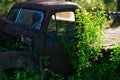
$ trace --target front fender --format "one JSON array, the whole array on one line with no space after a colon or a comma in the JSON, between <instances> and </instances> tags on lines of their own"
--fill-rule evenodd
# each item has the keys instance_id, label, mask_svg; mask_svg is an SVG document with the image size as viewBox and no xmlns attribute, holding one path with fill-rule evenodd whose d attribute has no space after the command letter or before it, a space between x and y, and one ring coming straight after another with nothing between
<instances>
[{"instance_id":1,"label":"front fender","mask_svg":"<svg viewBox=\"0 0 120 80\"><path fill-rule=\"evenodd\" d=\"M33 54L34 53L32 53L25 51L8 51L6 52L0 52L0 67L4 70L6 70L12 68L33 68L35 64L35 58Z\"/></svg>"},{"instance_id":2,"label":"front fender","mask_svg":"<svg viewBox=\"0 0 120 80\"><path fill-rule=\"evenodd\" d=\"M15 37L21 37L21 35L26 36L30 35L29 34L28 31L25 27L20 25L20 24L15 23L9 20L4 19L0 18L0 31L1 31Z\"/></svg>"}]
</instances>

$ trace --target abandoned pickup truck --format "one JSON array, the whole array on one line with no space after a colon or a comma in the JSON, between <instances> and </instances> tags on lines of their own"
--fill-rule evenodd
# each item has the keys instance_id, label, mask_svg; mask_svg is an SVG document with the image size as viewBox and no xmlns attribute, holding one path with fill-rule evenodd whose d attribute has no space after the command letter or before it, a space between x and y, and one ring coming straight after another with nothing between
<instances>
[{"instance_id":1,"label":"abandoned pickup truck","mask_svg":"<svg viewBox=\"0 0 120 80\"><path fill-rule=\"evenodd\" d=\"M0 68L7 70L17 68L24 68L22 69L29 68L34 68L34 67L38 62L39 64L39 59L37 59L41 56L47 56L48 58L48 62L50 63L47 68L51 70L56 73L64 74L72 72L72 66L70 60L68 56L64 54L59 38L60 35L65 34L68 36L66 37L72 37L73 35L75 24L75 10L79 8L78 5L72 2L43 2L37 1L31 2L33 1L27 1L29 2L16 3L11 9L6 19L0 19L0 51L1 49L0 56Z\"/></svg>"}]
</instances>

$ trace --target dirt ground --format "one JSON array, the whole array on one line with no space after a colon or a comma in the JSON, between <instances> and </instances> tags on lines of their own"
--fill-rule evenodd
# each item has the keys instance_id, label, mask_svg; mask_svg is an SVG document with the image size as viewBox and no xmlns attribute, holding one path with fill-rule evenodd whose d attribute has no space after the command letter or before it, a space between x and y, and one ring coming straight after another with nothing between
<instances>
[{"instance_id":1,"label":"dirt ground","mask_svg":"<svg viewBox=\"0 0 120 80\"><path fill-rule=\"evenodd\" d=\"M103 44L104 48L108 49L106 48L111 48L115 47L116 44L120 43L120 28L111 28L106 30L105 40L105 44L104 45Z\"/></svg>"}]
</instances>

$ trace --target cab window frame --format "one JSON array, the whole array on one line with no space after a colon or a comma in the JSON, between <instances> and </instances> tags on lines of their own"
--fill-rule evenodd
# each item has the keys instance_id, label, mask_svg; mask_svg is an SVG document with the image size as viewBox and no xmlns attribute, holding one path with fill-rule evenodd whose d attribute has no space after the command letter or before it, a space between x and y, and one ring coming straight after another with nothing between
<instances>
[{"instance_id":1,"label":"cab window frame","mask_svg":"<svg viewBox=\"0 0 120 80\"><path fill-rule=\"evenodd\" d=\"M49 23L50 23L50 21L53 14L54 16L56 16L56 13L61 13L61 12L72 12L74 14L74 21L68 21L68 22L74 22L75 25L75 15L76 13L75 13L75 10L60 10L60 11L56 11L50 14L50 16L49 16L49 21L48 21L47 32L50 32L48 31ZM58 33L61 33L62 31L59 31L59 29L57 25L59 24L57 23L57 18L55 17L55 22L56 22L56 30ZM66 33L67 31L71 31L71 30L67 30L67 31L65 31ZM64 21L64 20L61 20L61 21ZM63 32L64 32L64 31Z\"/></svg>"}]
</instances>

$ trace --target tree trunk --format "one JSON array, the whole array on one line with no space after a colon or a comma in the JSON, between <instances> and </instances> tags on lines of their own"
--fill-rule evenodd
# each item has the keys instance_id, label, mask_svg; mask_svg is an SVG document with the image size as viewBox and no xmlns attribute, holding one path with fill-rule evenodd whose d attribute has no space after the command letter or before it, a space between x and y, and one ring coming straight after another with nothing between
<instances>
[{"instance_id":1,"label":"tree trunk","mask_svg":"<svg viewBox=\"0 0 120 80\"><path fill-rule=\"evenodd\" d=\"M120 0L117 0L117 6L116 4L117 8L117 9L116 13L112 13L112 15L116 15L112 17L114 17L113 24L112 22L111 27L115 26L119 26L120 24Z\"/></svg>"},{"instance_id":2,"label":"tree trunk","mask_svg":"<svg viewBox=\"0 0 120 80\"><path fill-rule=\"evenodd\" d=\"M117 11L120 11L120 0L117 0Z\"/></svg>"}]
</instances>

